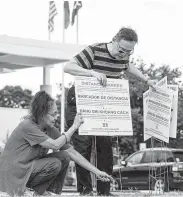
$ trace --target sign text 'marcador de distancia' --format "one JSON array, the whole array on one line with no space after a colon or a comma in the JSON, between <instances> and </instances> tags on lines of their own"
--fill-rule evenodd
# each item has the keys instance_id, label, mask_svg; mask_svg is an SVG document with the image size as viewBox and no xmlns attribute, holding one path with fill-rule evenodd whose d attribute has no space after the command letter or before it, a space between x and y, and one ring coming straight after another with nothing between
<instances>
[{"instance_id":1,"label":"sign text 'marcador de distancia'","mask_svg":"<svg viewBox=\"0 0 183 197\"><path fill-rule=\"evenodd\" d=\"M94 95L78 95L78 98L82 99L80 98L87 99L97 99L112 100L120 100L120 101L124 100L128 100L128 97L124 97L112 96L100 95L102 96Z\"/></svg>"}]
</instances>

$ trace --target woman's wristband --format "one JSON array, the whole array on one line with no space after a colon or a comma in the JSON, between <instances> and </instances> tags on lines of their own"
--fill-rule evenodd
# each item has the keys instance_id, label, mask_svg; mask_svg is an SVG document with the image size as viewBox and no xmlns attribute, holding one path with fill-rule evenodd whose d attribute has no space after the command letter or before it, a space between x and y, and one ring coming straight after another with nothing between
<instances>
[{"instance_id":1,"label":"woman's wristband","mask_svg":"<svg viewBox=\"0 0 183 197\"><path fill-rule=\"evenodd\" d=\"M66 140L66 143L69 143L70 141L70 139L68 135L66 135L68 134L64 132L64 133L61 134L64 135Z\"/></svg>"}]
</instances>

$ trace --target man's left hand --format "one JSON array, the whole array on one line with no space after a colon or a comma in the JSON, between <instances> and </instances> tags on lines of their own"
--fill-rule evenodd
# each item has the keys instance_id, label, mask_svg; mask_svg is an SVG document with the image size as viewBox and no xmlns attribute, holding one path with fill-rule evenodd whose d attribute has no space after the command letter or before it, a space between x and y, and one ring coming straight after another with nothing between
<instances>
[{"instance_id":1,"label":"man's left hand","mask_svg":"<svg viewBox=\"0 0 183 197\"><path fill-rule=\"evenodd\" d=\"M147 83L147 85L153 88L154 89L156 89L156 86L157 80L148 80Z\"/></svg>"}]
</instances>

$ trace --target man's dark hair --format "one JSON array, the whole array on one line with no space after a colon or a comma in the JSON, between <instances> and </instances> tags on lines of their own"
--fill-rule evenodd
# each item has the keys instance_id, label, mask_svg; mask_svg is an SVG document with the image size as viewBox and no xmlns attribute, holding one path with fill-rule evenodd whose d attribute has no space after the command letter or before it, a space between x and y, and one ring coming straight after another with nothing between
<instances>
[{"instance_id":1,"label":"man's dark hair","mask_svg":"<svg viewBox=\"0 0 183 197\"><path fill-rule=\"evenodd\" d=\"M54 102L54 100L49 94L44 91L40 91L36 93L32 100L30 104L29 115L23 118L25 119L29 118L37 124L38 124L39 120L40 120L44 117L43 116L47 114L51 106L53 106Z\"/></svg>"},{"instance_id":2,"label":"man's dark hair","mask_svg":"<svg viewBox=\"0 0 183 197\"><path fill-rule=\"evenodd\" d=\"M127 41L133 41L137 43L138 41L138 36L135 30L134 30L130 28L122 27L124 28L121 28L117 34L113 37L113 41L121 41L119 40L123 39Z\"/></svg>"}]
</instances>

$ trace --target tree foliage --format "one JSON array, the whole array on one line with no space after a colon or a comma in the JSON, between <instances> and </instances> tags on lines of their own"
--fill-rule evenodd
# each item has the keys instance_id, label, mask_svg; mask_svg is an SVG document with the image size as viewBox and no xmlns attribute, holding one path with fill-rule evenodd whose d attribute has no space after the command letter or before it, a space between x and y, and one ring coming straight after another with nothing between
<instances>
[{"instance_id":1,"label":"tree foliage","mask_svg":"<svg viewBox=\"0 0 183 197\"><path fill-rule=\"evenodd\" d=\"M61 99L62 93L58 95L57 96L56 101L57 107L59 114L57 117L57 119L55 125L60 131L61 125L60 127L61 123ZM69 89L70 88L65 88L65 112L66 114L67 106L67 97ZM65 120L65 130L69 129L68 128ZM60 83L59 87L61 91L62 88L62 85Z\"/></svg>"},{"instance_id":2,"label":"tree foliage","mask_svg":"<svg viewBox=\"0 0 183 197\"><path fill-rule=\"evenodd\" d=\"M23 90L20 86L5 86L4 88L0 90L0 107L20 108L28 108L31 100L33 96L32 97L32 92L30 90L26 89Z\"/></svg>"}]
</instances>

